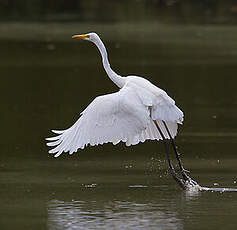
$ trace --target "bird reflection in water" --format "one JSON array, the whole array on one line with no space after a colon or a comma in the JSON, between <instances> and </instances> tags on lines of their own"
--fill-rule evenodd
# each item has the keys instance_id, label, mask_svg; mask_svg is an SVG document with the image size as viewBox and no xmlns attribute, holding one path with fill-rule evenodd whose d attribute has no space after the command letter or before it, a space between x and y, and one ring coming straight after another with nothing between
<instances>
[{"instance_id":1,"label":"bird reflection in water","mask_svg":"<svg viewBox=\"0 0 237 230\"><path fill-rule=\"evenodd\" d=\"M125 202L126 201L113 201L106 203L102 203L95 201L74 201L68 202L56 200L51 200L48 205L48 225L49 229L141 229L183 229L182 221L179 219L176 211L171 211L167 212L157 204Z\"/></svg>"}]
</instances>

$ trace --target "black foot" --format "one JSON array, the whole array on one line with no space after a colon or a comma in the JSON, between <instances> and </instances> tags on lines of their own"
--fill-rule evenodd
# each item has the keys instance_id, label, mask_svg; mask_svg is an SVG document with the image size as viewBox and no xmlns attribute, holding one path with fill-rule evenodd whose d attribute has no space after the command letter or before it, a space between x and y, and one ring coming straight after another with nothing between
<instances>
[{"instance_id":1,"label":"black foot","mask_svg":"<svg viewBox=\"0 0 237 230\"><path fill-rule=\"evenodd\" d=\"M192 185L198 185L198 183L191 178L191 177L186 174L190 172L189 171L184 169L182 166L181 173L183 178L186 184L186 182L187 182Z\"/></svg>"},{"instance_id":2,"label":"black foot","mask_svg":"<svg viewBox=\"0 0 237 230\"><path fill-rule=\"evenodd\" d=\"M190 171L183 168L182 167L182 172L186 173L190 173Z\"/></svg>"}]
</instances>

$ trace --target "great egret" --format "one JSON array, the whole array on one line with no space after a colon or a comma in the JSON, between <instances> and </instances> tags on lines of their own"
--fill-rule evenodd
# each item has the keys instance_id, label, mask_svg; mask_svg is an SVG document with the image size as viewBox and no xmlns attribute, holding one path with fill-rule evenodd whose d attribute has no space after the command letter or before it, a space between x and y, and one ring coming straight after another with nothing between
<instances>
[{"instance_id":1,"label":"great egret","mask_svg":"<svg viewBox=\"0 0 237 230\"><path fill-rule=\"evenodd\" d=\"M141 77L130 75L132 76L123 77L114 72L111 68L109 62L106 49L99 36L95 32L81 35L75 35L71 38L87 40L95 44L100 52L102 59L103 66L108 76L120 89L118 92L96 97L82 113L80 117L73 126L65 130L60 131L56 130L51 131L59 135L47 139L49 141L46 145L55 147L48 152L55 154L55 158L59 156L64 152L69 152L69 154L76 152L79 148L82 149L89 144L92 146L109 142L116 144L121 141L126 143L127 146L134 145L149 139L152 140L163 140L168 160L170 170L175 180L179 183L182 188L186 188L185 182L196 184L187 174L183 167L179 158L173 138L177 135L178 124L182 124L183 120L183 112L175 105L175 101L163 90L154 85L149 81ZM167 139L170 139L179 164L183 180L179 178L173 167L168 150Z\"/></svg>"}]
</instances>

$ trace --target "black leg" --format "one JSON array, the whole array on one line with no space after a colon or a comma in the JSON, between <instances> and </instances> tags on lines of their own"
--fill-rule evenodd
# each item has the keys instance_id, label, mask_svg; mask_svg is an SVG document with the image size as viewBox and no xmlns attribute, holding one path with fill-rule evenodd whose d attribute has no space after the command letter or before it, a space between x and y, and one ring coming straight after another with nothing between
<instances>
[{"instance_id":1,"label":"black leg","mask_svg":"<svg viewBox=\"0 0 237 230\"><path fill-rule=\"evenodd\" d=\"M178 175L175 171L174 167L173 167L172 163L168 149L168 145L166 140L156 120L154 120L154 122L163 140L164 146L165 146L165 150L167 157L170 171L172 175L175 180L181 187L181 188L186 189L186 187L183 181L183 180L180 179Z\"/></svg>"},{"instance_id":2,"label":"black leg","mask_svg":"<svg viewBox=\"0 0 237 230\"><path fill-rule=\"evenodd\" d=\"M163 121L162 121L165 127L171 141L172 146L175 153L176 158L178 162L180 170L181 170L181 173L185 181L189 181L193 183L193 184L197 184L197 182L196 182L189 177L189 176L185 173L189 171L185 170L182 164L178 153L176 147L174 140L171 135L169 130L165 122Z\"/></svg>"},{"instance_id":3,"label":"black leg","mask_svg":"<svg viewBox=\"0 0 237 230\"><path fill-rule=\"evenodd\" d=\"M165 127L171 141L172 146L175 153L176 158L178 162L179 167L181 171L182 175L185 180L187 179L187 175L186 174L187 170L185 170L181 162L179 155L177 151L176 146L174 142L174 140L171 135L169 130L165 122L163 120L163 123Z\"/></svg>"}]
</instances>

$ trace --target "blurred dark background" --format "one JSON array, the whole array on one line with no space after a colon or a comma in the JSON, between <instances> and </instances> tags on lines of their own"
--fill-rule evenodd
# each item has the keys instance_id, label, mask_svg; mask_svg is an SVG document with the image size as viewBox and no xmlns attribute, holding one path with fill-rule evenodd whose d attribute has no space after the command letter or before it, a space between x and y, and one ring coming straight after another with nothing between
<instances>
[{"instance_id":1,"label":"blurred dark background","mask_svg":"<svg viewBox=\"0 0 237 230\"><path fill-rule=\"evenodd\" d=\"M235 24L237 19L237 4L235 0L198 0L200 1L192 0L119 0L121 1L113 0L31 0L0 0L0 19L3 21L12 21L16 20L25 21L39 21L50 22L55 21L59 22L88 21L105 22L110 23L120 21L128 22L129 21L136 21L158 19L164 22L180 23L191 24L189 23L202 24Z\"/></svg>"}]
</instances>

